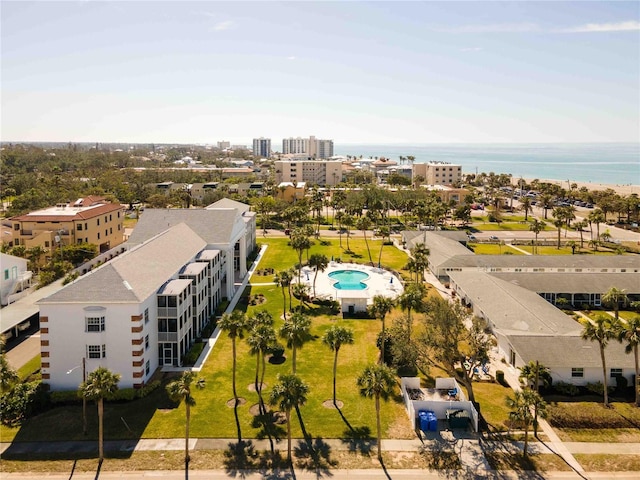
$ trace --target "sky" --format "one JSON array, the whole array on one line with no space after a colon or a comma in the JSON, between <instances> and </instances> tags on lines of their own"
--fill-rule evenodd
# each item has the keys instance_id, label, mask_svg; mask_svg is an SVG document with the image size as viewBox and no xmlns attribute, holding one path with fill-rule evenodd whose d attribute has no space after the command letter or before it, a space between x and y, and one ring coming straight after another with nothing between
<instances>
[{"instance_id":1,"label":"sky","mask_svg":"<svg viewBox=\"0 0 640 480\"><path fill-rule=\"evenodd\" d=\"M275 150L283 138L316 136L339 143L517 143L552 142L640 142L640 1L417 2L227 2L111 1L34 2L0 1L0 140L11 141L210 143L224 140L248 145L256 137L270 137Z\"/></svg>"}]
</instances>

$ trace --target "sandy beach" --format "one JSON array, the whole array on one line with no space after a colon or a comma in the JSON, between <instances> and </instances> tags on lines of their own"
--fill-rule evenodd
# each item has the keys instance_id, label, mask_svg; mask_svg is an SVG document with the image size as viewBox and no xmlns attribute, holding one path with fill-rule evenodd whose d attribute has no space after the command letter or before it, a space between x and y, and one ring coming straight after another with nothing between
<instances>
[{"instance_id":1,"label":"sandy beach","mask_svg":"<svg viewBox=\"0 0 640 480\"><path fill-rule=\"evenodd\" d=\"M603 191L607 189L611 189L621 196L627 196L633 194L640 195L640 184L632 185L634 184L621 185L585 182L572 181L569 183L578 185L578 189L585 187L591 191ZM559 185L565 189L569 187L567 180L562 181L553 179L538 179L539 182L544 183L550 183ZM512 178L512 185L517 185L520 180L519 178ZM524 181L530 183L535 179L525 178Z\"/></svg>"}]
</instances>

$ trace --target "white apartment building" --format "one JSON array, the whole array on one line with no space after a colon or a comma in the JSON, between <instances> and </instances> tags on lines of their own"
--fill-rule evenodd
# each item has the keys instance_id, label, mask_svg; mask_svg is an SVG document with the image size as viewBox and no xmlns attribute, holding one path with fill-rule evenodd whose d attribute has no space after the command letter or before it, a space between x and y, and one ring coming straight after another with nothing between
<instances>
[{"instance_id":1,"label":"white apartment building","mask_svg":"<svg viewBox=\"0 0 640 480\"><path fill-rule=\"evenodd\" d=\"M3 253L0 253L0 304L4 306L14 301L19 297L19 293L31 286L32 272L28 270L28 261L23 258Z\"/></svg>"},{"instance_id":2,"label":"white apartment building","mask_svg":"<svg viewBox=\"0 0 640 480\"><path fill-rule=\"evenodd\" d=\"M101 365L121 375L120 387L143 387L159 366L181 366L182 359L208 322L216 307L224 297L230 298L235 291L235 284L246 274L247 226L253 223L244 221L237 209L186 210L161 210L149 209L144 212L127 245L128 251L78 279L52 295L39 301L41 333L42 378L55 390L76 389L82 379L81 369L74 369L85 360L88 373ZM255 239L255 231L249 236Z\"/></svg>"},{"instance_id":3,"label":"white apartment building","mask_svg":"<svg viewBox=\"0 0 640 480\"><path fill-rule=\"evenodd\" d=\"M253 139L253 155L257 157L269 158L271 154L271 139L262 137Z\"/></svg>"},{"instance_id":4,"label":"white apartment building","mask_svg":"<svg viewBox=\"0 0 640 480\"><path fill-rule=\"evenodd\" d=\"M330 186L334 186L342 180L342 162L338 161L310 160L281 160L274 162L275 173L275 183L289 182L294 183L304 182L311 185Z\"/></svg>"},{"instance_id":5,"label":"white apartment building","mask_svg":"<svg viewBox=\"0 0 640 480\"><path fill-rule=\"evenodd\" d=\"M429 162L427 163L413 163L413 178L412 180L414 183L417 176L421 176L425 179L422 183L429 185L451 185L462 180L462 169L461 165L442 162Z\"/></svg>"},{"instance_id":6,"label":"white apartment building","mask_svg":"<svg viewBox=\"0 0 640 480\"><path fill-rule=\"evenodd\" d=\"M299 137L283 139L283 144L282 153L286 155L289 154L306 154L309 159L327 159L333 156L334 149L333 140L316 139L315 136L310 136L308 139Z\"/></svg>"}]
</instances>

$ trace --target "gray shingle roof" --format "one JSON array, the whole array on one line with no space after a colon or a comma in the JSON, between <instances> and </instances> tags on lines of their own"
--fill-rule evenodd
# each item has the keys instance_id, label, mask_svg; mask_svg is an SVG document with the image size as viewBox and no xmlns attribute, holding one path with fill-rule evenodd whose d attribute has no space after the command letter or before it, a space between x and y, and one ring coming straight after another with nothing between
<instances>
[{"instance_id":1,"label":"gray shingle roof","mask_svg":"<svg viewBox=\"0 0 640 480\"><path fill-rule=\"evenodd\" d=\"M523 335L509 335L508 339L525 363L536 360L550 369L571 367L594 368L602 368L598 343L584 340L579 336L558 336L554 337ZM624 353L624 345L614 341L610 341L605 350L605 356L608 368L634 368L633 355ZM569 354L573 354L570 366L567 362Z\"/></svg>"},{"instance_id":2,"label":"gray shingle roof","mask_svg":"<svg viewBox=\"0 0 640 480\"><path fill-rule=\"evenodd\" d=\"M147 242L134 248L84 276L38 303L58 303L93 302L97 303L116 302L137 302L146 299L160 288L168 279L177 274L181 267L195 257L199 251L206 247L207 243L185 224L180 224L168 229Z\"/></svg>"},{"instance_id":3,"label":"gray shingle roof","mask_svg":"<svg viewBox=\"0 0 640 480\"><path fill-rule=\"evenodd\" d=\"M490 273L495 277L505 281L539 293L605 293L612 286L626 290L626 294L640 294L640 275L633 273L541 273L532 272L522 273L508 272L506 273Z\"/></svg>"},{"instance_id":4,"label":"gray shingle roof","mask_svg":"<svg viewBox=\"0 0 640 480\"><path fill-rule=\"evenodd\" d=\"M227 198L223 198L213 203L204 208L209 210L218 209L236 209L240 212L243 213L250 210L250 205Z\"/></svg>"},{"instance_id":5,"label":"gray shingle roof","mask_svg":"<svg viewBox=\"0 0 640 480\"><path fill-rule=\"evenodd\" d=\"M474 304L480 309L491 322L495 329L506 335L527 333L533 335L558 335L577 334L582 328L580 324L545 300L536 293L502 280L483 272L475 271L450 272L451 278Z\"/></svg>"},{"instance_id":6,"label":"gray shingle roof","mask_svg":"<svg viewBox=\"0 0 640 480\"><path fill-rule=\"evenodd\" d=\"M625 268L640 271L640 255L609 255L605 256L597 255L470 255L450 257L446 262L439 265L440 268L449 267L510 268L577 268L599 270L603 268Z\"/></svg>"},{"instance_id":7,"label":"gray shingle roof","mask_svg":"<svg viewBox=\"0 0 640 480\"><path fill-rule=\"evenodd\" d=\"M209 244L227 244L231 242L236 219L240 219L238 211L234 209L216 209L212 210L200 209L146 209L135 227L127 243L132 244L142 243L174 225L184 223Z\"/></svg>"}]
</instances>

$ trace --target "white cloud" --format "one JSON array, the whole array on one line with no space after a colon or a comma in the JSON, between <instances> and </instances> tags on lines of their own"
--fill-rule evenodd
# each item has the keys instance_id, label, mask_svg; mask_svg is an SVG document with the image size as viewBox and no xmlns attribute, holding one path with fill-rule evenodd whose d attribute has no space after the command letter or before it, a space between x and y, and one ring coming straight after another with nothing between
<instances>
[{"instance_id":1,"label":"white cloud","mask_svg":"<svg viewBox=\"0 0 640 480\"><path fill-rule=\"evenodd\" d=\"M296 60L296 57L294 56L289 56L287 57L286 58L286 59L291 61Z\"/></svg>"},{"instance_id":2,"label":"white cloud","mask_svg":"<svg viewBox=\"0 0 640 480\"><path fill-rule=\"evenodd\" d=\"M483 50L483 48L481 47L470 47L466 48L461 48L460 51L463 52L478 52Z\"/></svg>"},{"instance_id":3,"label":"white cloud","mask_svg":"<svg viewBox=\"0 0 640 480\"><path fill-rule=\"evenodd\" d=\"M640 21L630 20L632 21L626 21L614 23L590 23L585 25L557 30L560 33L589 33L612 32L635 31L640 31Z\"/></svg>"},{"instance_id":4,"label":"white cloud","mask_svg":"<svg viewBox=\"0 0 640 480\"><path fill-rule=\"evenodd\" d=\"M212 28L213 31L222 31L227 30L234 27L235 25L233 21L223 21L215 24Z\"/></svg>"},{"instance_id":5,"label":"white cloud","mask_svg":"<svg viewBox=\"0 0 640 480\"><path fill-rule=\"evenodd\" d=\"M476 25L466 25L433 29L436 31L446 33L460 34L471 33L515 33L538 32L542 29L537 24L531 23L519 23L515 24L498 24Z\"/></svg>"}]
</instances>

